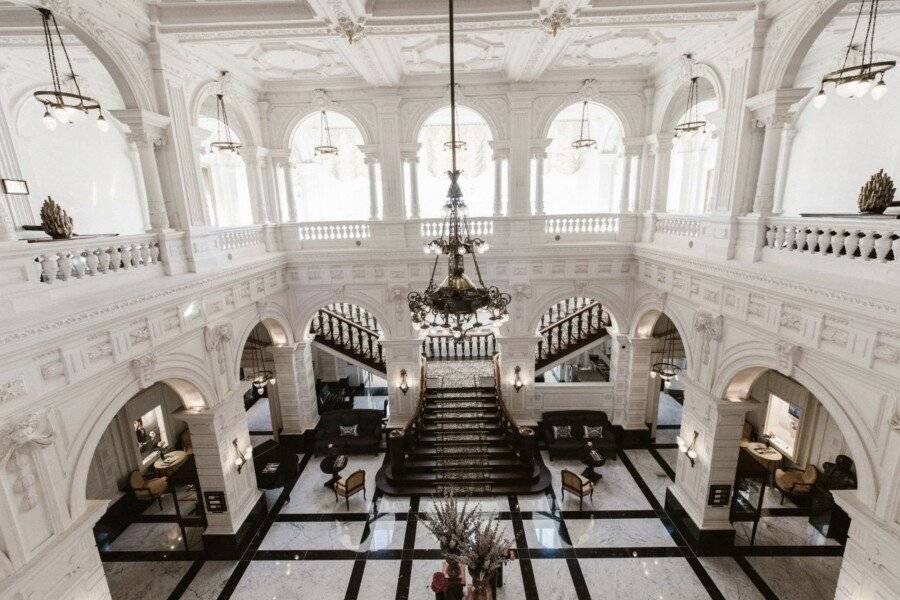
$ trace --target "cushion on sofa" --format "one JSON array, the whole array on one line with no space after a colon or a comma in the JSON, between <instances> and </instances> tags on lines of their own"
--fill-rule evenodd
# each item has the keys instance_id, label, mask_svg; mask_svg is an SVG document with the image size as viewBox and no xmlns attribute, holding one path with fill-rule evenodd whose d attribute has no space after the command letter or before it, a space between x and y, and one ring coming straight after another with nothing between
<instances>
[{"instance_id":1,"label":"cushion on sofa","mask_svg":"<svg viewBox=\"0 0 900 600\"><path fill-rule=\"evenodd\" d=\"M569 425L554 425L553 428L553 437L557 440L568 439L572 439L572 427Z\"/></svg>"}]
</instances>

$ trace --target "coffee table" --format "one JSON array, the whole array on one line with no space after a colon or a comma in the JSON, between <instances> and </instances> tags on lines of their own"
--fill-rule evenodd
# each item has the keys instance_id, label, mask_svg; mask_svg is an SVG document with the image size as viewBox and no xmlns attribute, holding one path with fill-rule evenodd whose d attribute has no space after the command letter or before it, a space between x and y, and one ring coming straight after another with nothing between
<instances>
[{"instance_id":1,"label":"coffee table","mask_svg":"<svg viewBox=\"0 0 900 600\"><path fill-rule=\"evenodd\" d=\"M597 450L593 446L592 442L586 442L582 457L582 461L586 466L581 475L593 483L595 483L602 479L602 474L595 471L595 467L600 467L605 464L606 458Z\"/></svg>"},{"instance_id":2,"label":"coffee table","mask_svg":"<svg viewBox=\"0 0 900 600\"><path fill-rule=\"evenodd\" d=\"M322 485L324 487L333 489L335 485L340 478L339 472L346 467L348 460L347 455L337 454L324 457L320 464L320 470L326 474L331 475L331 478Z\"/></svg>"}]
</instances>

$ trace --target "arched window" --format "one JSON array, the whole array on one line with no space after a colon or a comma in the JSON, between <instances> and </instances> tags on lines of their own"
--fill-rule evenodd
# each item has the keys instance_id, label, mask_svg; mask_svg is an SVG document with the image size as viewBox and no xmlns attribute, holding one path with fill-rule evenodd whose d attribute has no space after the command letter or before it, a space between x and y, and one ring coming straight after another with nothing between
<instances>
[{"instance_id":1,"label":"arched window","mask_svg":"<svg viewBox=\"0 0 900 600\"><path fill-rule=\"evenodd\" d=\"M298 207L299 221L339 221L378 218L381 203L379 197L372 198L373 189L378 190L377 186L370 186L370 178L374 173L359 146L363 145L363 137L356 125L347 116L331 111L325 111L325 120L320 112L313 113L301 121L292 137L291 156L293 167L294 197ZM321 145L324 138L327 144L337 147L337 154L318 154L314 148ZM327 124L327 133L323 127L323 122ZM330 132L330 144L326 139Z\"/></svg>"},{"instance_id":2,"label":"arched window","mask_svg":"<svg viewBox=\"0 0 900 600\"><path fill-rule=\"evenodd\" d=\"M223 136L226 126L214 117L201 115L198 120L198 125L205 135L200 151L201 184L207 208L212 220L212 225L224 227L252 224L253 219L245 160L237 153L225 150L211 149L210 144L219 140L221 130ZM211 110L215 110L215 96L211 96L204 104L204 108L209 107L212 99ZM240 142L240 136L230 127L231 140Z\"/></svg>"},{"instance_id":3,"label":"arched window","mask_svg":"<svg viewBox=\"0 0 900 600\"><path fill-rule=\"evenodd\" d=\"M617 210L621 187L622 158L619 152L624 134L618 118L606 107L589 101L586 112L588 128L582 133L583 103L579 102L561 110L551 124L548 135L551 140L543 160L542 185L533 185L534 212L549 214L612 212ZM572 147L572 142L583 136L596 140L596 146L579 150Z\"/></svg>"},{"instance_id":4,"label":"arched window","mask_svg":"<svg viewBox=\"0 0 900 600\"><path fill-rule=\"evenodd\" d=\"M704 132L697 132L689 136L680 135L674 139L671 159L669 185L667 197L667 212L695 214L704 213L715 182L718 147L718 136L714 126L708 120L707 115L718 110L718 102L715 98L699 102L696 106L696 112L689 112L708 122ZM686 112L677 122L684 122L694 118Z\"/></svg>"},{"instance_id":5,"label":"arched window","mask_svg":"<svg viewBox=\"0 0 900 600\"><path fill-rule=\"evenodd\" d=\"M457 138L466 145L457 151L458 169L462 171L459 181L470 216L489 216L494 214L495 190L491 131L484 119L476 111L463 107L457 107ZM420 166L417 177L421 218L440 218L449 185L447 173L451 168L451 152L445 145L450 139L450 107L445 107L433 113L423 124L418 134ZM407 205L407 214L412 214L411 209Z\"/></svg>"}]
</instances>

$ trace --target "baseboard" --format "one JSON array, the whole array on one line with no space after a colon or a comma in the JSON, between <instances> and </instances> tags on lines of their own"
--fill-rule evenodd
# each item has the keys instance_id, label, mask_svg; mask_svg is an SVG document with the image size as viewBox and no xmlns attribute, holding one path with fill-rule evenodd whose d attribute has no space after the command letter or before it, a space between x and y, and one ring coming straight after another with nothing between
<instances>
[{"instance_id":1,"label":"baseboard","mask_svg":"<svg viewBox=\"0 0 900 600\"><path fill-rule=\"evenodd\" d=\"M674 495L667 488L665 499L665 511L696 554L714 554L731 551L734 547L735 529L699 529Z\"/></svg>"},{"instance_id":2,"label":"baseboard","mask_svg":"<svg viewBox=\"0 0 900 600\"><path fill-rule=\"evenodd\" d=\"M267 514L267 503L265 494L262 494L246 518L236 534L230 535L203 535L203 541L205 554L209 559L230 560L235 560L240 558L258 530Z\"/></svg>"}]
</instances>

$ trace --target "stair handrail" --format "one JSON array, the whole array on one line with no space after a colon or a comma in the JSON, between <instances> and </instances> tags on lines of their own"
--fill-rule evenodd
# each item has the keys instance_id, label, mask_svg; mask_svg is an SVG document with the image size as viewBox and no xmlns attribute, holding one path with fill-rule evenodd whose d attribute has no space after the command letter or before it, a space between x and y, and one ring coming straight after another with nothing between
<instances>
[{"instance_id":1,"label":"stair handrail","mask_svg":"<svg viewBox=\"0 0 900 600\"><path fill-rule=\"evenodd\" d=\"M576 347L588 336L595 333L605 333L610 325L604 321L604 310L600 302L595 302L557 322L539 331L540 338L536 350L536 358L539 363L555 355L563 355L559 351L571 347ZM557 348L556 353L552 349L554 332L562 332L567 324L571 325L571 320L580 319L585 312L589 313L587 319L588 331L582 331L580 322L577 329L569 332L569 338L566 343L566 348ZM594 329L592 313L599 309L598 320L598 327ZM557 344L561 343L561 339L557 339ZM570 339L575 337L576 332L578 339ZM562 337L558 333L557 338Z\"/></svg>"},{"instance_id":2,"label":"stair handrail","mask_svg":"<svg viewBox=\"0 0 900 600\"><path fill-rule=\"evenodd\" d=\"M380 333L370 329L358 323L339 314L325 308L319 308L318 312L327 314L346 323L351 326L364 331L377 338L380 338ZM311 333L315 333L312 329L312 323L311 326Z\"/></svg>"},{"instance_id":3,"label":"stair handrail","mask_svg":"<svg viewBox=\"0 0 900 600\"><path fill-rule=\"evenodd\" d=\"M427 359L423 354L422 359L422 364L420 368L420 384L419 395L415 409L411 417L403 429L405 437L412 432L413 427L418 421L424 406L427 388L426 367Z\"/></svg>"},{"instance_id":4,"label":"stair handrail","mask_svg":"<svg viewBox=\"0 0 900 600\"><path fill-rule=\"evenodd\" d=\"M495 391L496 398L501 414L501 421L507 428L508 432L515 436L519 435L518 425L510 413L503 399L502 390L502 382L500 374L499 356L495 355L493 359Z\"/></svg>"},{"instance_id":5,"label":"stair handrail","mask_svg":"<svg viewBox=\"0 0 900 600\"><path fill-rule=\"evenodd\" d=\"M589 304L584 307L549 325L539 330L538 333L542 334L549 330L553 329L583 313L599 305L602 307L602 303L598 301L594 301L593 303ZM602 311L601 313L601 319L602 317Z\"/></svg>"}]
</instances>

